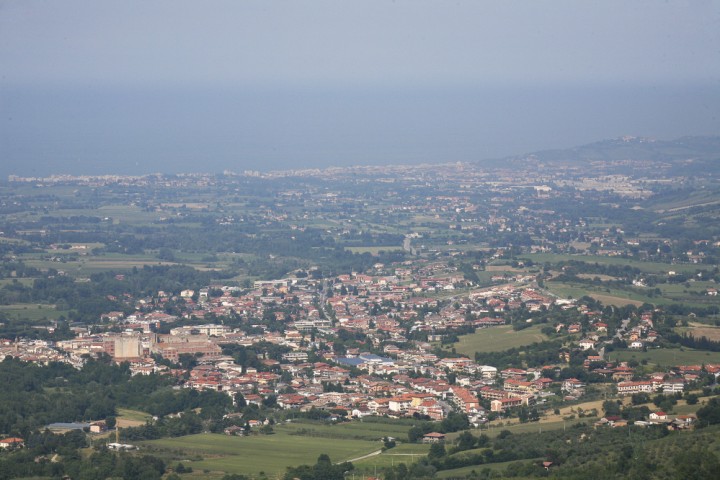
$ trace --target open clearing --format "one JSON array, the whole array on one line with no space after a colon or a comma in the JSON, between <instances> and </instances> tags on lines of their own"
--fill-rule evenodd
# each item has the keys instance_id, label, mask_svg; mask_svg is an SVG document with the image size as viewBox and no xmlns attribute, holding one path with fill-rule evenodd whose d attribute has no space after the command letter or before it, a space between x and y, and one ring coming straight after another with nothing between
<instances>
[{"instance_id":1,"label":"open clearing","mask_svg":"<svg viewBox=\"0 0 720 480\"><path fill-rule=\"evenodd\" d=\"M538 325L530 327L520 331L514 331L511 325L504 325L506 326L493 327L482 329L473 334L460 336L460 341L452 345L458 352L473 358L476 352L493 352L506 350L510 348L519 347L546 340L546 336L540 332L541 326Z\"/></svg>"},{"instance_id":2,"label":"open clearing","mask_svg":"<svg viewBox=\"0 0 720 480\"><path fill-rule=\"evenodd\" d=\"M183 461L186 465L198 470L220 471L248 475L259 475L261 471L271 475L284 473L287 467L305 464L314 464L319 455L324 453L328 454L333 462L340 462L365 455L378 450L382 443L360 440L342 440L301 436L282 433L245 437L234 437L217 434L200 434L181 437L149 441L141 443L150 447L183 452L189 458L200 454L204 459L199 461Z\"/></svg>"}]
</instances>

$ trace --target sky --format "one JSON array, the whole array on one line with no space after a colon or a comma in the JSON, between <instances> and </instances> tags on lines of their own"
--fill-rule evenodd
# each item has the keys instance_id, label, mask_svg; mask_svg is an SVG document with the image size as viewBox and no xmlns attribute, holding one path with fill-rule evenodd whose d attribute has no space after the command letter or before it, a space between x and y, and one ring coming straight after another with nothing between
<instances>
[{"instance_id":1,"label":"sky","mask_svg":"<svg viewBox=\"0 0 720 480\"><path fill-rule=\"evenodd\" d=\"M720 135L720 0L661 1L505 0L395 0L286 0L182 1L0 0L0 174L43 175L54 173L124 173L264 170L366 164L473 161L550 148L568 147L625 134L670 139L686 135Z\"/></svg>"}]
</instances>

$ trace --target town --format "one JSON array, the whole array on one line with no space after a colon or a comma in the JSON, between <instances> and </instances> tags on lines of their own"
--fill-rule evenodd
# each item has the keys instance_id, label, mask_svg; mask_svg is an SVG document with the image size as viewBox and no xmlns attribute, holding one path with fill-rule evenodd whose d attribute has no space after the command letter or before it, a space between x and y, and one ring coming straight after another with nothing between
<instances>
[{"instance_id":1,"label":"town","mask_svg":"<svg viewBox=\"0 0 720 480\"><path fill-rule=\"evenodd\" d=\"M298 476L321 454L331 454L333 468L371 478L444 478L541 476L599 468L608 459L586 452L587 466L577 464L572 442L599 442L620 457L641 438L653 456L676 437L697 442L716 431L720 366L720 305L717 298L720 233L716 218L717 173L698 151L660 162L621 159L574 164L534 154L495 166L458 164L178 175L12 177L0 186L0 359L0 373L9 388L0 393L0 462L10 471L34 471L40 476L59 466L77 477L84 464L81 456L53 462L57 441L95 452L97 461L141 462L147 478L193 477L192 469L212 478ZM615 149L679 148L628 137L583 147L611 158ZM273 441L296 450L301 437L305 449L292 458L273 456ZM619 463L614 474L625 475L646 464ZM9 452L35 451L32 467ZM680 457L656 455L657 461L683 464Z\"/></svg>"}]
</instances>

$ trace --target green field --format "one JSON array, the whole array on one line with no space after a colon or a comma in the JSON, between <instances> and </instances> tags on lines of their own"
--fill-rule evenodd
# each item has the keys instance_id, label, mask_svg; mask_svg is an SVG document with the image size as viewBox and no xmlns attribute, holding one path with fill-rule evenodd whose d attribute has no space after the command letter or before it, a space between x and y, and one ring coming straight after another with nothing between
<instances>
[{"instance_id":1,"label":"green field","mask_svg":"<svg viewBox=\"0 0 720 480\"><path fill-rule=\"evenodd\" d=\"M390 246L384 246L350 247L346 247L345 249L351 252L360 254L365 253L369 253L373 255L378 255L380 251L389 252L397 251L401 251L403 247L396 245L392 245Z\"/></svg>"},{"instance_id":2,"label":"green field","mask_svg":"<svg viewBox=\"0 0 720 480\"><path fill-rule=\"evenodd\" d=\"M589 296L607 305L611 305L620 306L628 304L634 304L638 306L644 303L669 303L661 297L651 297L631 291L592 285L563 282L548 281L545 286L550 292L562 298L580 298L584 296Z\"/></svg>"},{"instance_id":3,"label":"green field","mask_svg":"<svg viewBox=\"0 0 720 480\"><path fill-rule=\"evenodd\" d=\"M396 447L386 451L381 454L357 461L352 463L358 471L374 472L375 468L380 469L394 466L403 463L408 465L417 461L426 456L429 450L430 446L426 444L398 444Z\"/></svg>"},{"instance_id":4,"label":"green field","mask_svg":"<svg viewBox=\"0 0 720 480\"><path fill-rule=\"evenodd\" d=\"M220 471L248 475L257 475L261 472L271 475L284 473L287 467L305 464L314 464L320 454L328 454L333 462L340 462L366 455L378 450L382 447L382 443L362 440L341 440L291 435L284 433L245 437L233 437L217 434L201 434L143 442L142 445L155 449L168 450L175 456L179 454L184 464L196 470ZM202 456L203 460L186 461L198 455Z\"/></svg>"},{"instance_id":5,"label":"green field","mask_svg":"<svg viewBox=\"0 0 720 480\"><path fill-rule=\"evenodd\" d=\"M468 356L473 359L475 352L493 352L506 350L510 348L519 347L546 340L546 336L540 332L541 326L534 326L515 332L510 324L505 326L493 327L482 329L473 334L460 336L460 341L450 346L455 348L457 352Z\"/></svg>"},{"instance_id":6,"label":"green field","mask_svg":"<svg viewBox=\"0 0 720 480\"><path fill-rule=\"evenodd\" d=\"M695 365L705 363L720 363L720 352L712 352L688 349L650 349L646 352L629 350L616 350L608 354L608 359L624 361L635 359L639 361L646 360L650 363L660 366L671 366L693 364Z\"/></svg>"},{"instance_id":7,"label":"green field","mask_svg":"<svg viewBox=\"0 0 720 480\"><path fill-rule=\"evenodd\" d=\"M504 471L509 465L518 461L510 461L506 462L486 464L464 467L456 469L440 471L436 473L436 478L445 479L460 478L464 478L472 474L473 470L478 474L485 469L488 469L497 475ZM519 460L522 462L539 462L543 460L541 457L536 459ZM511 477L517 480L519 477Z\"/></svg>"},{"instance_id":8,"label":"green field","mask_svg":"<svg viewBox=\"0 0 720 480\"><path fill-rule=\"evenodd\" d=\"M643 303L662 305L677 303L681 303L691 306L705 306L718 303L711 297L701 295L710 284L709 282L693 282L688 288L682 284L660 284L656 286L663 292L659 295L650 295L655 288L632 287L622 288L605 284L596 285L568 282L547 281L546 285L547 289L557 296L564 298L579 298L585 295L590 296L608 305L634 304L639 305Z\"/></svg>"},{"instance_id":9,"label":"green field","mask_svg":"<svg viewBox=\"0 0 720 480\"><path fill-rule=\"evenodd\" d=\"M24 286L32 286L36 278L6 278L4 279L0 279L0 288L6 285L11 285L16 282Z\"/></svg>"},{"instance_id":10,"label":"green field","mask_svg":"<svg viewBox=\"0 0 720 480\"><path fill-rule=\"evenodd\" d=\"M386 423L367 421L356 421L334 425L326 423L302 421L304 422L294 422L276 426L275 431L279 433L294 434L301 434L301 436L376 441L384 437L389 436L402 441L406 440L408 431L412 426L409 424Z\"/></svg>"},{"instance_id":11,"label":"green field","mask_svg":"<svg viewBox=\"0 0 720 480\"><path fill-rule=\"evenodd\" d=\"M12 304L10 305L0 305L0 311L8 316L18 320L26 320L32 322L36 322L45 319L56 319L63 315L67 315L68 311L62 311L56 310L55 305L39 304Z\"/></svg>"},{"instance_id":12,"label":"green field","mask_svg":"<svg viewBox=\"0 0 720 480\"><path fill-rule=\"evenodd\" d=\"M120 418L131 421L135 421L144 422L152 418L152 416L144 412L129 409L121 408L117 408L117 417Z\"/></svg>"},{"instance_id":13,"label":"green field","mask_svg":"<svg viewBox=\"0 0 720 480\"><path fill-rule=\"evenodd\" d=\"M610 265L629 266L638 269L644 272L660 274L666 274L671 270L676 272L685 273L693 273L697 270L704 267L699 265L673 265L656 262L648 262L627 258L589 255L553 254L549 253L539 253L535 254L523 254L518 259L529 259L538 264L549 263L554 263L571 260L589 263L597 263L601 265Z\"/></svg>"}]
</instances>

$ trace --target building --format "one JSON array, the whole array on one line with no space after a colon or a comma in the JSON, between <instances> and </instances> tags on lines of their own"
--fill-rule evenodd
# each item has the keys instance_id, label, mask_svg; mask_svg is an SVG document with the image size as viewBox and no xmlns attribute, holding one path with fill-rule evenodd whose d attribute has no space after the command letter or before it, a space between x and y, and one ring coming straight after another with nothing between
<instances>
[{"instance_id":1,"label":"building","mask_svg":"<svg viewBox=\"0 0 720 480\"><path fill-rule=\"evenodd\" d=\"M636 393L653 393L653 385L651 381L639 381L637 382L620 382L617 387L619 395L628 395Z\"/></svg>"},{"instance_id":2,"label":"building","mask_svg":"<svg viewBox=\"0 0 720 480\"><path fill-rule=\"evenodd\" d=\"M506 411L507 409L520 406L527 403L522 397L510 397L491 401L491 411L501 413Z\"/></svg>"},{"instance_id":3,"label":"building","mask_svg":"<svg viewBox=\"0 0 720 480\"><path fill-rule=\"evenodd\" d=\"M480 406L478 398L465 388L454 385L450 387L453 394L452 400L462 412L467 414L476 413L480 410Z\"/></svg>"},{"instance_id":4,"label":"building","mask_svg":"<svg viewBox=\"0 0 720 480\"><path fill-rule=\"evenodd\" d=\"M143 357L143 346L139 335L125 335L106 338L103 343L103 347L106 353L117 361L139 359Z\"/></svg>"},{"instance_id":5,"label":"building","mask_svg":"<svg viewBox=\"0 0 720 480\"><path fill-rule=\"evenodd\" d=\"M24 439L17 437L11 437L0 440L0 449L6 449L22 448L24 445Z\"/></svg>"},{"instance_id":6,"label":"building","mask_svg":"<svg viewBox=\"0 0 720 480\"><path fill-rule=\"evenodd\" d=\"M445 434L435 432L431 432L424 435L422 441L424 443L444 443L445 439Z\"/></svg>"}]
</instances>

